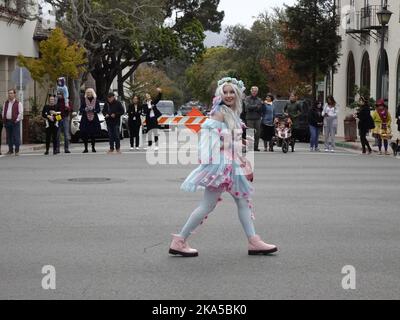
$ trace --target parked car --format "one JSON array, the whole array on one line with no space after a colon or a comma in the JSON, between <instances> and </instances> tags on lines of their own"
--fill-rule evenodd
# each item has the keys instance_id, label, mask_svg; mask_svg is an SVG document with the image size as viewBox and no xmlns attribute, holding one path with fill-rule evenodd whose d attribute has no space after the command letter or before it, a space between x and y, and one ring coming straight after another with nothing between
<instances>
[{"instance_id":1,"label":"parked car","mask_svg":"<svg viewBox=\"0 0 400 320\"><path fill-rule=\"evenodd\" d=\"M185 116L194 108L198 110L204 114L205 115L206 115L205 106L200 103L197 101L191 101L181 106L178 111L178 114L182 116Z\"/></svg>"},{"instance_id":2,"label":"parked car","mask_svg":"<svg viewBox=\"0 0 400 320\"><path fill-rule=\"evenodd\" d=\"M79 128L81 119L81 115L77 112L73 112L72 114L70 130L71 136L71 142L75 143L79 142L80 136L80 130ZM98 115L101 130L99 134L96 138L99 139L107 139L109 138L108 133L107 126L104 115L102 113L103 108L105 103L101 102L100 104L100 108L101 112ZM121 117L120 136L122 140L124 138L123 133L123 119L125 115Z\"/></svg>"},{"instance_id":3,"label":"parked car","mask_svg":"<svg viewBox=\"0 0 400 320\"><path fill-rule=\"evenodd\" d=\"M161 113L163 115L173 116L175 112L175 106L173 101L171 100L161 100L157 103L157 107L158 109Z\"/></svg>"}]
</instances>

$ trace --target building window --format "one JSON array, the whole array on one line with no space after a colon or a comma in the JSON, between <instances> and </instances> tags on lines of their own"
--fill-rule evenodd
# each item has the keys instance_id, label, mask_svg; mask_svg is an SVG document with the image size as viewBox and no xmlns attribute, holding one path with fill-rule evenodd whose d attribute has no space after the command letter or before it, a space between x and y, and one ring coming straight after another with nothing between
<instances>
[{"instance_id":1,"label":"building window","mask_svg":"<svg viewBox=\"0 0 400 320\"><path fill-rule=\"evenodd\" d=\"M360 86L361 92L364 92L364 89L368 94L369 96L370 92L371 86L370 88L371 80L371 74L370 61L368 52L365 52L362 59L361 70L361 77Z\"/></svg>"},{"instance_id":2,"label":"building window","mask_svg":"<svg viewBox=\"0 0 400 320\"><path fill-rule=\"evenodd\" d=\"M381 78L381 57L379 57L377 72L377 91L376 89L377 94L376 98L379 99L383 99L386 101L388 100L389 90L389 70L388 57L385 49L384 54L383 73Z\"/></svg>"},{"instance_id":3,"label":"building window","mask_svg":"<svg viewBox=\"0 0 400 320\"><path fill-rule=\"evenodd\" d=\"M330 95L333 95L333 73L334 72L330 71L326 74L325 95L326 97Z\"/></svg>"},{"instance_id":4,"label":"building window","mask_svg":"<svg viewBox=\"0 0 400 320\"><path fill-rule=\"evenodd\" d=\"M347 97L346 102L347 100L347 106L351 105L355 100L355 67L354 58L352 52L350 52L348 57L347 70Z\"/></svg>"}]
</instances>

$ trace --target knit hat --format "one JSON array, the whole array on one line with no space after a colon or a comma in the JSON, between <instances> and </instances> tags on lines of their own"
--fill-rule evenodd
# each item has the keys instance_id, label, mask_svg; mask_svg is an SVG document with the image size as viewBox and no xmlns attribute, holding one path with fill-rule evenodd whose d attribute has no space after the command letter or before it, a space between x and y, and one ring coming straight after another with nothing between
<instances>
[{"instance_id":1,"label":"knit hat","mask_svg":"<svg viewBox=\"0 0 400 320\"><path fill-rule=\"evenodd\" d=\"M385 103L383 99L378 99L376 102L376 106L385 106Z\"/></svg>"}]
</instances>

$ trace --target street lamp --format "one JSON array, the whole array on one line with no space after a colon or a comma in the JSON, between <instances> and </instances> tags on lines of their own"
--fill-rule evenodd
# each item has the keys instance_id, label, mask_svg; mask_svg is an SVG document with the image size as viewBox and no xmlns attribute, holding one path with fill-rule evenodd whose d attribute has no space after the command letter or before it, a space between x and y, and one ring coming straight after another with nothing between
<instances>
[{"instance_id":1,"label":"street lamp","mask_svg":"<svg viewBox=\"0 0 400 320\"><path fill-rule=\"evenodd\" d=\"M380 56L381 54L380 61L380 67L379 82L378 82L380 89L380 95L383 100L383 93L383 84L384 71L385 57L384 51L385 31L386 27L388 24L390 20L392 13L391 11L387 10L387 5L385 4L382 8L381 10L376 13L380 24L381 26L381 45Z\"/></svg>"}]
</instances>

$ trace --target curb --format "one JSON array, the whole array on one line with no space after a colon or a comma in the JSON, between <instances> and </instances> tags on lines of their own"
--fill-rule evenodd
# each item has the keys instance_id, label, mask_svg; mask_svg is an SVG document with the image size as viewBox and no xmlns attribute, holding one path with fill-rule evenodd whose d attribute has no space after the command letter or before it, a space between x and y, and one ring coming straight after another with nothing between
<instances>
[{"instance_id":1,"label":"curb","mask_svg":"<svg viewBox=\"0 0 400 320\"><path fill-rule=\"evenodd\" d=\"M335 143L336 147L347 148L347 149L360 150L362 149L361 146L352 144L353 143L349 143L344 141L340 141Z\"/></svg>"},{"instance_id":2,"label":"curb","mask_svg":"<svg viewBox=\"0 0 400 320\"><path fill-rule=\"evenodd\" d=\"M32 150L37 151L37 150L41 150L45 149L45 145L43 144L44 145L40 145L32 147Z\"/></svg>"}]
</instances>

